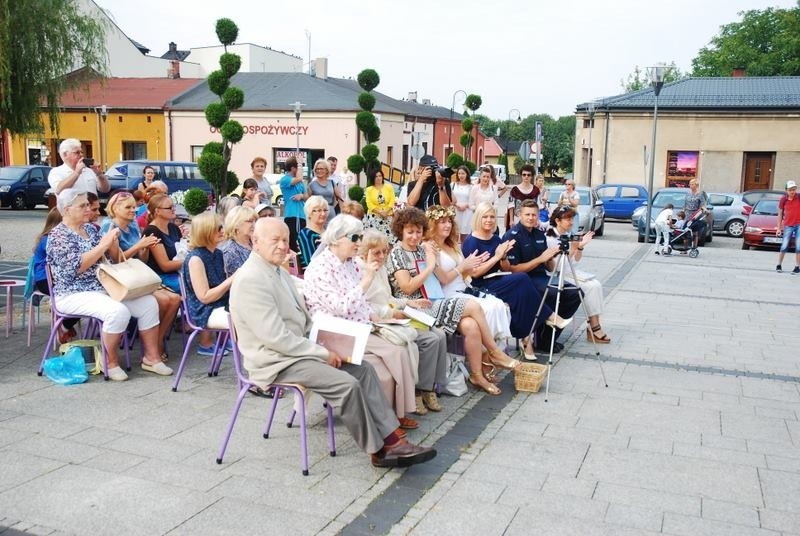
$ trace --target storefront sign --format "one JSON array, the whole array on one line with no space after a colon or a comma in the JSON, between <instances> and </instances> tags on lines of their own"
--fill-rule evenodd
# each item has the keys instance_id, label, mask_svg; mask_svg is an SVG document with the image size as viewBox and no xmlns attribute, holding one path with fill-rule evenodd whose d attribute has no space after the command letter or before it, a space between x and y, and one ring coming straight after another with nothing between
<instances>
[{"instance_id":1,"label":"storefront sign","mask_svg":"<svg viewBox=\"0 0 800 536\"><path fill-rule=\"evenodd\" d=\"M280 125L268 124L266 125L243 125L245 135L264 135L268 136L285 135L289 135L293 136L298 135L306 135L309 128L308 126ZM218 132L218 129L214 127L209 127L210 132L213 134Z\"/></svg>"}]
</instances>

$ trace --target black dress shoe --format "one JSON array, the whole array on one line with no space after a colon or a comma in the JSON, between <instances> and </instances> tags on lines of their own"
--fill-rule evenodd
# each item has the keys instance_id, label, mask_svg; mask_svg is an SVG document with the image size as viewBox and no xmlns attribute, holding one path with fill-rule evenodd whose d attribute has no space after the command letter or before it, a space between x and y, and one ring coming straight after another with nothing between
<instances>
[{"instance_id":1,"label":"black dress shoe","mask_svg":"<svg viewBox=\"0 0 800 536\"><path fill-rule=\"evenodd\" d=\"M386 468L397 467L408 467L412 465L426 462L434 458L437 454L436 450L430 447L423 447L416 445L404 440L401 440L394 445L389 447L384 447L381 452L371 455L371 461L373 466Z\"/></svg>"}]
</instances>

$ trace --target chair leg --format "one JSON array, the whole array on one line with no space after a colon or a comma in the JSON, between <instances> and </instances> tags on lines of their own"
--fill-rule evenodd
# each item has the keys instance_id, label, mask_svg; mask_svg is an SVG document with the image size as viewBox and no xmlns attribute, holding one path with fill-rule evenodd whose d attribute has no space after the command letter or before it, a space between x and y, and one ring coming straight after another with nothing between
<instances>
[{"instance_id":1,"label":"chair leg","mask_svg":"<svg viewBox=\"0 0 800 536\"><path fill-rule=\"evenodd\" d=\"M232 412L231 418L228 425L226 432L223 438L221 446L216 462L217 464L221 464L237 418L244 398L248 390L246 384L240 390Z\"/></svg>"},{"instance_id":2,"label":"chair leg","mask_svg":"<svg viewBox=\"0 0 800 536\"><path fill-rule=\"evenodd\" d=\"M51 348L55 343L59 328L63 322L63 317L59 317L51 327L50 334L47 342L45 346L40 366L37 372L37 376L42 376L43 372L43 366L47 358Z\"/></svg>"},{"instance_id":3,"label":"chair leg","mask_svg":"<svg viewBox=\"0 0 800 536\"><path fill-rule=\"evenodd\" d=\"M300 421L301 462L302 474L307 477L309 473L308 466L307 443L307 428L305 411L301 410L299 413ZM305 408L305 398L301 390L297 390L300 394L301 407Z\"/></svg>"},{"instance_id":4,"label":"chair leg","mask_svg":"<svg viewBox=\"0 0 800 536\"><path fill-rule=\"evenodd\" d=\"M220 339L218 353L215 360L213 367L213 376L218 376L219 371L222 362L224 358L227 347L227 343L229 339L229 331L221 331L219 337Z\"/></svg>"},{"instance_id":5,"label":"chair leg","mask_svg":"<svg viewBox=\"0 0 800 536\"><path fill-rule=\"evenodd\" d=\"M188 337L187 343L184 347L184 351L179 365L178 370L175 375L175 379L172 388L172 392L177 392L178 385L182 376L184 369L186 365L190 348L193 341L195 337L200 331L195 329Z\"/></svg>"},{"instance_id":6,"label":"chair leg","mask_svg":"<svg viewBox=\"0 0 800 536\"><path fill-rule=\"evenodd\" d=\"M327 416L328 435L329 441L329 453L331 457L335 457L336 455L335 437L334 426L334 417L332 408L331 404L327 403L326 402Z\"/></svg>"},{"instance_id":7,"label":"chair leg","mask_svg":"<svg viewBox=\"0 0 800 536\"><path fill-rule=\"evenodd\" d=\"M269 437L275 414L283 389L280 387L274 387L273 392L273 400L271 405L270 410L263 434L263 439L268 439Z\"/></svg>"}]
</instances>

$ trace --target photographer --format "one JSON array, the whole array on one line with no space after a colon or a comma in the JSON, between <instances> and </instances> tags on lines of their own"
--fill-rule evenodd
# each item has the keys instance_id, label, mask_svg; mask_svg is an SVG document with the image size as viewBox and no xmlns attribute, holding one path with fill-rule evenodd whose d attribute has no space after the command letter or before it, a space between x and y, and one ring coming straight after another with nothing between
<instances>
[{"instance_id":1,"label":"photographer","mask_svg":"<svg viewBox=\"0 0 800 536\"><path fill-rule=\"evenodd\" d=\"M435 158L430 155L425 155L420 160L419 164L420 174L418 180L411 181L408 185L408 192L407 205L416 207L424 211L430 206L439 205L446 207L451 206L452 192L448 179L453 173L450 168L441 168Z\"/></svg>"},{"instance_id":2,"label":"photographer","mask_svg":"<svg viewBox=\"0 0 800 536\"><path fill-rule=\"evenodd\" d=\"M80 141L73 138L63 140L59 147L59 153L64 163L60 166L52 169L48 176L48 182L56 194L67 188L71 188L81 192L93 193L97 196L98 191L105 193L110 190L110 184L106 176L92 158L83 158L83 153Z\"/></svg>"},{"instance_id":3,"label":"photographer","mask_svg":"<svg viewBox=\"0 0 800 536\"><path fill-rule=\"evenodd\" d=\"M611 343L611 340L601 327L600 316L603 311L603 305L604 299L602 285L593 274L575 269L576 282L571 271L567 269L564 275L564 280L579 287L584 296L584 302L588 315L587 340L603 344ZM579 241L571 240L570 232L577 211L567 206L562 206L555 209L550 220L551 227L546 233L548 247L557 246L563 249L567 249L570 259L576 264L581 260L584 248L590 243L594 235L591 231L582 236Z\"/></svg>"}]
</instances>

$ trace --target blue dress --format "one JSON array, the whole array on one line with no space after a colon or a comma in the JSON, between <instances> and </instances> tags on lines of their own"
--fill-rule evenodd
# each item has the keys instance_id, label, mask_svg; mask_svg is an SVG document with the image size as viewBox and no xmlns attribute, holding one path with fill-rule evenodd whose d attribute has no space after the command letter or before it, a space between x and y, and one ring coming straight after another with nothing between
<instances>
[{"instance_id":1,"label":"blue dress","mask_svg":"<svg viewBox=\"0 0 800 536\"><path fill-rule=\"evenodd\" d=\"M223 252L217 247L213 252L205 248L195 248L188 253L184 261L182 270L186 292L186 299L190 317L197 326L205 327L213 310L220 307L228 308L229 292L215 302L207 304L202 303L196 295L189 277L189 260L197 256L204 264L209 287L214 288L226 280Z\"/></svg>"},{"instance_id":2,"label":"blue dress","mask_svg":"<svg viewBox=\"0 0 800 536\"><path fill-rule=\"evenodd\" d=\"M489 293L495 296L508 304L511 312L510 333L517 338L524 338L530 334L534 318L542 299L542 295L536 288L528 276L523 273L516 273L488 278L484 277L501 269L498 262L483 276L472 279L472 286ZM494 234L489 240L480 239L471 234L465 240L462 245L462 252L466 258L476 250L480 253L487 252L492 256L501 242L500 238ZM554 311L545 303L537 323L538 328Z\"/></svg>"}]
</instances>

